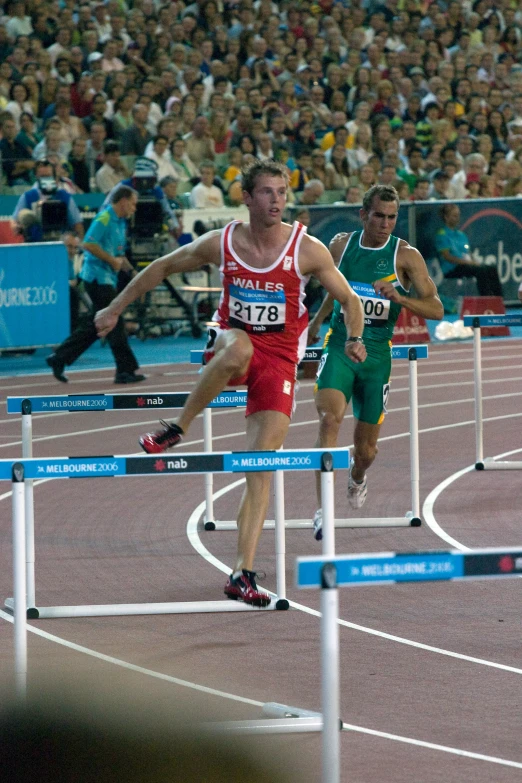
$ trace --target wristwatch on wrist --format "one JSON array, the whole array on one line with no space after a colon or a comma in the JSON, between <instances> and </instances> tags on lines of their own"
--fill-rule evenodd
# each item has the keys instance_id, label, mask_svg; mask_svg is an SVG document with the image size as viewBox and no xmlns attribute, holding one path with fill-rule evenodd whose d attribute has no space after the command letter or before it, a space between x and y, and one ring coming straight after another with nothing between
<instances>
[{"instance_id":1,"label":"wristwatch on wrist","mask_svg":"<svg viewBox=\"0 0 522 783\"><path fill-rule=\"evenodd\" d=\"M359 336L351 336L347 338L346 342L363 343L363 338Z\"/></svg>"}]
</instances>

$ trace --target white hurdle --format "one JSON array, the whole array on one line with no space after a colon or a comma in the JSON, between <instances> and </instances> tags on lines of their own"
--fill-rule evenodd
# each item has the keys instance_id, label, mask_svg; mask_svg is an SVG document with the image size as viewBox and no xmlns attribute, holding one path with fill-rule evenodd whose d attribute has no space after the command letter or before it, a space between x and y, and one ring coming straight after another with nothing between
<instances>
[{"instance_id":1,"label":"white hurdle","mask_svg":"<svg viewBox=\"0 0 522 783\"><path fill-rule=\"evenodd\" d=\"M420 484L419 449L417 360L428 358L428 345L392 346L392 359L407 359L409 368L409 390L410 462L411 508L401 517L335 519L336 528L373 528L396 527L417 527L421 525L419 485ZM284 500L281 496L284 490L283 477L274 480L274 498L275 520L265 520L264 529L274 529L280 519L286 529L312 529L312 519L285 519ZM206 496L205 529L224 531L238 530L236 521L217 521L215 518L212 495L212 476L209 476L206 480ZM212 426L211 411L206 409L204 423L205 451L212 451ZM303 362L315 361L321 358L322 349L307 349ZM193 349L190 353L191 363L201 363L203 351Z\"/></svg>"},{"instance_id":2,"label":"white hurdle","mask_svg":"<svg viewBox=\"0 0 522 783\"><path fill-rule=\"evenodd\" d=\"M334 609L338 587L371 584L387 585L401 582L446 581L500 577L522 577L522 547L506 549L477 549L465 554L456 550L422 553L370 553L317 558L309 557L298 558L296 562L296 586L302 588L321 588L323 615L321 625L321 663L323 720L322 767L322 783L340 783L339 702L339 624ZM333 609L324 612L330 602Z\"/></svg>"},{"instance_id":3,"label":"white hurdle","mask_svg":"<svg viewBox=\"0 0 522 783\"><path fill-rule=\"evenodd\" d=\"M8 414L21 414L22 459L31 459L33 455L33 415L41 413L61 413L94 412L138 410L180 409L184 404L190 392L153 392L146 394L115 394L54 395L27 397L7 397L6 410ZM25 479L24 484L25 506L26 575L28 617L37 617L36 600L34 500L33 479ZM230 390L219 395L210 403L210 407L223 408L246 406L246 392ZM212 435L210 409L203 411L205 450L211 451ZM212 508L213 474L209 473L205 475L205 498ZM282 601L286 600L284 593L285 577L283 568L283 589L277 593ZM6 600L6 607L12 609L12 598ZM287 608L280 604L280 608Z\"/></svg>"},{"instance_id":4,"label":"white hurdle","mask_svg":"<svg viewBox=\"0 0 522 783\"><path fill-rule=\"evenodd\" d=\"M208 471L233 473L254 471L317 470L327 464L331 478L333 467L341 469L349 467L349 456L345 450L330 450L313 449L306 451L223 452L210 455L205 453L176 454L176 459L162 461L166 463L159 468L157 456L115 456L97 457L29 459L14 463L10 460L0 460L0 480L10 480L12 485L13 509L13 600L15 672L18 699L25 698L27 674L27 634L25 536L24 484L26 480L45 478L59 479L104 477L189 475ZM51 618L142 615L149 614L236 611L265 611L278 608L276 603L262 609L227 600L221 601L145 604L122 604L40 607L32 617ZM297 709L290 713L285 706L268 702L264 707L265 715L283 718L264 718L259 722L264 729L271 731L317 731L323 728L322 716L310 711ZM333 480L324 489L333 496ZM330 501L325 497L324 507L328 510Z\"/></svg>"},{"instance_id":5,"label":"white hurdle","mask_svg":"<svg viewBox=\"0 0 522 783\"><path fill-rule=\"evenodd\" d=\"M210 472L241 473L255 471L315 470L319 468L324 449L312 449L305 451L227 452L177 454L158 461L157 455L143 456L70 457L22 460L16 463L19 478L16 486L12 476L13 460L0 460L0 480L13 480L13 494L17 504L13 515L16 519L15 547L17 568L23 562L24 610L28 619L51 618L221 612L285 610L289 608L283 579L282 593L278 583L276 599L267 607L262 609L230 600L216 601L109 604L39 606L35 603L28 605L26 594L27 576L25 534L26 517L25 494L20 497L25 481L44 478L60 479L140 475L166 476L176 474L188 475ZM344 449L330 450L337 468L348 468L349 456ZM15 595L5 601L5 607L15 613L20 606L20 599ZM284 551L276 561L276 581L279 571L284 572ZM18 570L18 578L15 582L15 592L20 595L20 575ZM23 525L23 535L19 530Z\"/></svg>"},{"instance_id":6,"label":"white hurdle","mask_svg":"<svg viewBox=\"0 0 522 783\"><path fill-rule=\"evenodd\" d=\"M481 327L496 326L511 326L522 325L522 315L501 314L495 315L472 315L464 316L464 325L473 327L474 369L475 430L476 451L475 456L475 470L522 470L522 461L503 461L484 457L483 424L482 375L481 338Z\"/></svg>"}]
</instances>

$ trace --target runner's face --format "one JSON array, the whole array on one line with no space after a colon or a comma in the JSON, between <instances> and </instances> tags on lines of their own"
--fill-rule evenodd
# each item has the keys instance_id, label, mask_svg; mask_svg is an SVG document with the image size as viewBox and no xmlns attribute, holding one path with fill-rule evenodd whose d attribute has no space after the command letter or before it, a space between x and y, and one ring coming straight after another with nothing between
<instances>
[{"instance_id":1,"label":"runner's face","mask_svg":"<svg viewBox=\"0 0 522 783\"><path fill-rule=\"evenodd\" d=\"M261 221L266 225L273 225L281 222L283 213L286 203L286 183L283 177L267 175L261 175L258 179L251 195L247 193L244 194L245 203L251 214L251 218L255 215L256 219Z\"/></svg>"},{"instance_id":2,"label":"runner's face","mask_svg":"<svg viewBox=\"0 0 522 783\"><path fill-rule=\"evenodd\" d=\"M398 215L398 209L395 201L388 202L374 197L371 207L369 211L361 210L360 214L363 222L365 238L377 246L379 246L385 243L395 227Z\"/></svg>"}]
</instances>

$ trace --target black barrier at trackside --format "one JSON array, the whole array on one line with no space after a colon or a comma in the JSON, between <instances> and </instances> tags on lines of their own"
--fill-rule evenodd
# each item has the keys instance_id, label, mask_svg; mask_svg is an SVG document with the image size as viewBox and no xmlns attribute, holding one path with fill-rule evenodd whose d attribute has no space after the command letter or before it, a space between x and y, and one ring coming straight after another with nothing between
<instances>
[{"instance_id":1,"label":"black barrier at trackside","mask_svg":"<svg viewBox=\"0 0 522 783\"><path fill-rule=\"evenodd\" d=\"M503 288L505 304L518 304L517 293L522 277L522 199L514 198L479 199L456 201L461 210L461 222L459 228L465 232L469 239L472 257L476 262L491 265L496 265ZM436 257L435 234L444 225L439 213L444 201L402 203L395 233L419 249L427 262ZM360 206L337 206L329 205L308 207L311 217L309 232L327 245L336 233L347 232L363 228L359 217ZM293 212L300 207L292 207Z\"/></svg>"}]
</instances>

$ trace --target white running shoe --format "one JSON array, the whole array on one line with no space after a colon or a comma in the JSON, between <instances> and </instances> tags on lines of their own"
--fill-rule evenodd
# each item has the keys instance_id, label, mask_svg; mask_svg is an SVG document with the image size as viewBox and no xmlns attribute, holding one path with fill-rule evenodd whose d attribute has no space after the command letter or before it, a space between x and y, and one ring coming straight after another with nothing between
<instances>
[{"instance_id":1,"label":"white running shoe","mask_svg":"<svg viewBox=\"0 0 522 783\"><path fill-rule=\"evenodd\" d=\"M364 505L367 495L368 490L367 483L367 479L366 475L361 483L357 483L352 479L351 470L350 470L348 482L347 496L351 507L355 509L359 509Z\"/></svg>"},{"instance_id":2,"label":"white running shoe","mask_svg":"<svg viewBox=\"0 0 522 783\"><path fill-rule=\"evenodd\" d=\"M320 541L323 537L322 524L322 510L320 507L316 512L313 519L313 527L314 537L316 541Z\"/></svg>"}]
</instances>

